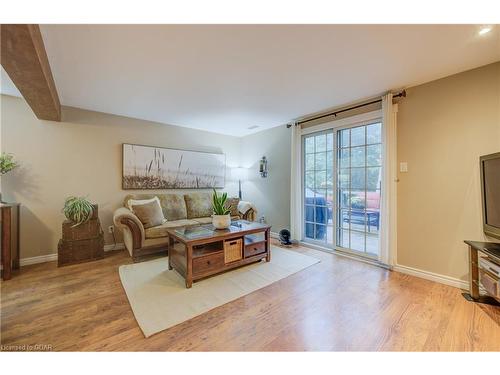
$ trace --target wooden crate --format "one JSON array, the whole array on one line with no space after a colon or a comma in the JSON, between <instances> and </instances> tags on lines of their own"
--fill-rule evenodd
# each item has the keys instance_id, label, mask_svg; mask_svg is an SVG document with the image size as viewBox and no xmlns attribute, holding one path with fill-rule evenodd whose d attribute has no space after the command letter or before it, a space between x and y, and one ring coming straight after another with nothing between
<instances>
[{"instance_id":1,"label":"wooden crate","mask_svg":"<svg viewBox=\"0 0 500 375\"><path fill-rule=\"evenodd\" d=\"M243 241L242 237L237 239L233 239L224 241L224 261L226 264L229 263L243 259L242 258L242 247Z\"/></svg>"},{"instance_id":2,"label":"wooden crate","mask_svg":"<svg viewBox=\"0 0 500 375\"><path fill-rule=\"evenodd\" d=\"M58 266L73 264L104 258L104 239L102 234L96 238L72 241L60 240L58 246Z\"/></svg>"},{"instance_id":3,"label":"wooden crate","mask_svg":"<svg viewBox=\"0 0 500 375\"><path fill-rule=\"evenodd\" d=\"M67 241L71 241L88 239L98 237L101 232L102 232L99 220L98 218L93 218L86 222L79 225L75 227L73 222L69 220L65 220L62 225L62 239Z\"/></svg>"}]
</instances>

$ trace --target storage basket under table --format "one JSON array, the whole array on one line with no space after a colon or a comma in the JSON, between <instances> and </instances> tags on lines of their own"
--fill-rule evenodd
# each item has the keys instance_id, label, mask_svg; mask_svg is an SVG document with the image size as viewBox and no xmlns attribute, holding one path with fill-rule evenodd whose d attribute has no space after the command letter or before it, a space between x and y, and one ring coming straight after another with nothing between
<instances>
[{"instance_id":1,"label":"storage basket under table","mask_svg":"<svg viewBox=\"0 0 500 375\"><path fill-rule=\"evenodd\" d=\"M243 259L242 258L242 245L243 239L240 238L236 239L228 240L224 241L224 261L226 264L229 263Z\"/></svg>"}]
</instances>

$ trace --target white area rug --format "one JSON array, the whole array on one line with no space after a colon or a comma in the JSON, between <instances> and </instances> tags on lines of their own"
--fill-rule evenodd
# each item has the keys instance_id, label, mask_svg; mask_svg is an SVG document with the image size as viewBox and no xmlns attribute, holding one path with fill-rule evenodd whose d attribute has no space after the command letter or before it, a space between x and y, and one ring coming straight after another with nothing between
<instances>
[{"instance_id":1,"label":"white area rug","mask_svg":"<svg viewBox=\"0 0 500 375\"><path fill-rule=\"evenodd\" d=\"M119 271L120 278L136 319L145 336L149 336L183 322L201 314L273 283L319 262L318 259L289 250L272 247L271 252L271 262L264 261L243 267L193 283L192 289L186 289L184 279L174 270L168 271L168 258L162 258L146 262L120 266Z\"/></svg>"}]
</instances>

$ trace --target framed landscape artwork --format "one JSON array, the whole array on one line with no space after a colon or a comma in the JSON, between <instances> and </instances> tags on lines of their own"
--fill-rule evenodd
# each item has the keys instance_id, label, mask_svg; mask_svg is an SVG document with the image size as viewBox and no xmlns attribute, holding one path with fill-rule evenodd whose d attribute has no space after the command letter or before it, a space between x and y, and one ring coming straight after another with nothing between
<instances>
[{"instance_id":1,"label":"framed landscape artwork","mask_svg":"<svg viewBox=\"0 0 500 375\"><path fill-rule=\"evenodd\" d=\"M225 181L225 154L190 151L132 144L123 144L123 170L122 185L123 189L176 189L207 188L223 188Z\"/></svg>"}]
</instances>

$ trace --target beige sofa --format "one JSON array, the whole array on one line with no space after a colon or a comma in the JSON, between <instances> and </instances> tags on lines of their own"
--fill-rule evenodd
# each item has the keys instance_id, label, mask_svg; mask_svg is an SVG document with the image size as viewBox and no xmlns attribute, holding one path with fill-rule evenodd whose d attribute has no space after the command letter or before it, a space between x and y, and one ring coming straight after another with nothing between
<instances>
[{"instance_id":1,"label":"beige sofa","mask_svg":"<svg viewBox=\"0 0 500 375\"><path fill-rule=\"evenodd\" d=\"M129 252L135 263L141 256L166 251L168 243L167 229L180 226L206 224L211 223L212 207L212 193L204 192L194 192L187 194L133 194L126 196L123 203L124 207L119 208L115 211L113 220L116 227L122 230L125 247ZM149 199L155 196L159 198L161 206L166 222L161 225L145 229L138 217L129 209L127 204L130 199ZM255 221L256 213L255 208L247 202L240 202L238 198L229 198L226 205L231 207L231 218ZM239 208L246 211L241 213Z\"/></svg>"}]
</instances>

